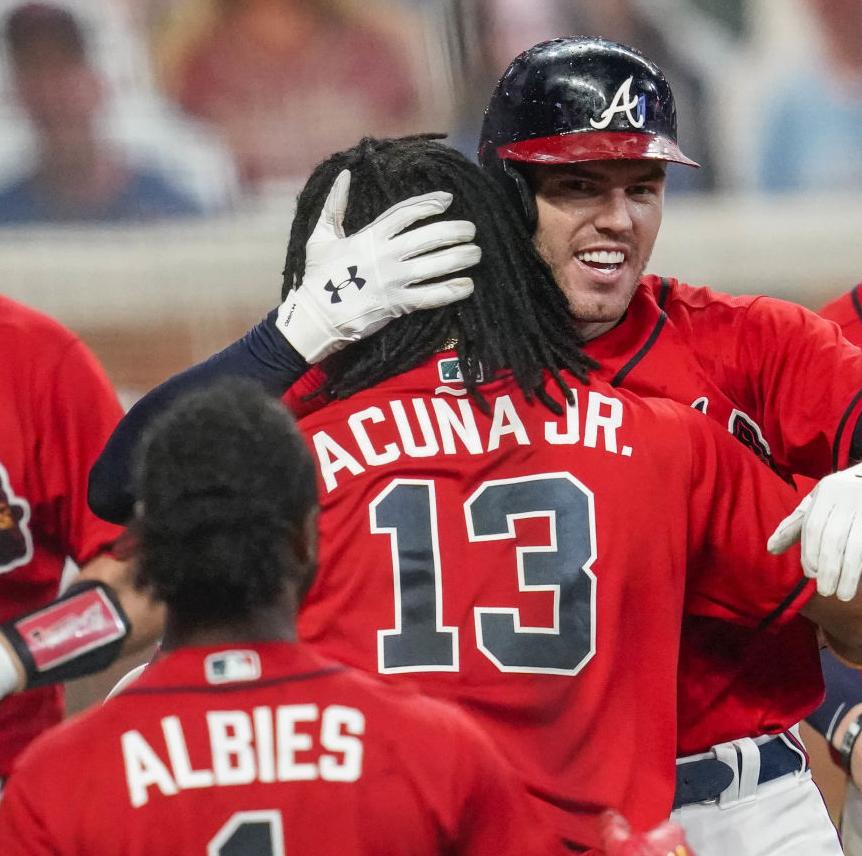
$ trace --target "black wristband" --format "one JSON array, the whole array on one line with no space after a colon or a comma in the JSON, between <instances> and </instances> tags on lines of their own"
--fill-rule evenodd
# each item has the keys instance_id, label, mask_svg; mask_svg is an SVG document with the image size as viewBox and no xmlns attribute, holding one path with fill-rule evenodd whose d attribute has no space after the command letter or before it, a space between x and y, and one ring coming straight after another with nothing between
<instances>
[{"instance_id":1,"label":"black wristband","mask_svg":"<svg viewBox=\"0 0 862 856\"><path fill-rule=\"evenodd\" d=\"M85 580L73 584L61 597L45 606L0 625L0 629L22 663L26 677L25 689L29 689L62 682L94 673L107 667L118 657L124 640L130 632L130 623L118 598L109 585L98 580Z\"/></svg>"},{"instance_id":2,"label":"black wristband","mask_svg":"<svg viewBox=\"0 0 862 856\"><path fill-rule=\"evenodd\" d=\"M840 745L837 751L841 760L842 766L847 773L850 775L853 750L857 741L862 733L862 712L856 716L856 717L849 725L843 737Z\"/></svg>"}]
</instances>

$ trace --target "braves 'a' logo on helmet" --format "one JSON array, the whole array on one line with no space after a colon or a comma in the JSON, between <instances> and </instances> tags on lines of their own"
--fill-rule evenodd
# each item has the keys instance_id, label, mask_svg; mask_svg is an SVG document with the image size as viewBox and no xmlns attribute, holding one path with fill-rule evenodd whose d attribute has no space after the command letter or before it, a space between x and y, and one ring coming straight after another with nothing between
<instances>
[{"instance_id":1,"label":"braves 'a' logo on helmet","mask_svg":"<svg viewBox=\"0 0 862 856\"><path fill-rule=\"evenodd\" d=\"M629 122L634 128L639 129L643 127L646 115L646 99L644 95L631 95L631 87L634 76L628 76L617 90L610 104L600 115L600 122L592 118L588 121L594 129L603 129L609 126L615 114L624 112Z\"/></svg>"},{"instance_id":2,"label":"braves 'a' logo on helmet","mask_svg":"<svg viewBox=\"0 0 862 856\"><path fill-rule=\"evenodd\" d=\"M332 280L327 281L324 287L324 290L331 293L331 303L334 304L342 302L340 291L350 285L355 285L357 290L361 290L367 281L363 278L357 277L358 266L349 266L347 269L348 277L337 284L333 284Z\"/></svg>"},{"instance_id":3,"label":"braves 'a' logo on helmet","mask_svg":"<svg viewBox=\"0 0 862 856\"><path fill-rule=\"evenodd\" d=\"M29 562L32 558L32 540L29 529L30 508L27 501L18 497L13 493L7 471L0 463L0 573L4 573Z\"/></svg>"}]
</instances>

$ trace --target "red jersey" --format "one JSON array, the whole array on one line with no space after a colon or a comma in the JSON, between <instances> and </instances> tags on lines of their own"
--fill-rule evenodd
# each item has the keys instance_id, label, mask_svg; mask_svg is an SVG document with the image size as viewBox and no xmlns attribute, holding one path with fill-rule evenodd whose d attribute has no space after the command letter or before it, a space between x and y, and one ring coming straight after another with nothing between
<instances>
[{"instance_id":1,"label":"red jersey","mask_svg":"<svg viewBox=\"0 0 862 856\"><path fill-rule=\"evenodd\" d=\"M571 379L578 400L560 418L536 401L528 402L508 377L482 386L492 411L486 416L468 399L458 381L458 359L450 351L415 369L308 415L299 423L318 459L321 491L320 572L304 602L298 627L302 637L329 655L368 671L400 676L470 712L521 773L552 825L572 847L600 847L596 816L607 805L622 811L638 829L654 826L669 814L674 786L676 661L683 612L740 622L746 628L789 621L814 588L801 575L798 556L772 557L765 553L765 537L794 504L795 493L700 414L670 402L641 399L597 381L586 387Z\"/></svg>"},{"instance_id":2,"label":"red jersey","mask_svg":"<svg viewBox=\"0 0 862 856\"><path fill-rule=\"evenodd\" d=\"M74 335L52 319L0 295L0 351L3 367L0 377L0 547L0 620L5 621L56 599L66 556L82 565L109 546L121 530L93 516L86 499L88 472L123 412L104 373L92 355ZM60 687L46 687L11 696L0 702L0 777L9 773L13 757L40 731L62 719L62 700Z\"/></svg>"},{"instance_id":3,"label":"red jersey","mask_svg":"<svg viewBox=\"0 0 862 856\"><path fill-rule=\"evenodd\" d=\"M798 305L763 297L734 297L649 275L643 279L623 320L615 328L587 345L588 352L602 363L601 374L614 385L647 396L660 396L697 408L731 432L767 464L787 478L795 472L818 478L847 465L852 432L862 410L862 354L843 340L834 326ZM781 634L764 634L697 617L685 620L680 667L679 702L680 723L679 750L682 755L703 751L717 743L741 737L780 732L802 719L821 702L822 686L820 662L811 644L812 626L806 621L790 622Z\"/></svg>"},{"instance_id":4,"label":"red jersey","mask_svg":"<svg viewBox=\"0 0 862 856\"><path fill-rule=\"evenodd\" d=\"M555 851L546 831L536 825L520 782L484 734L459 711L403 688L383 687L379 680L326 660L300 644L256 643L247 645L186 648L162 656L120 695L43 735L21 758L0 803L0 850L4 855L173 856L177 854L313 854L317 856L545 856Z\"/></svg>"},{"instance_id":5,"label":"red jersey","mask_svg":"<svg viewBox=\"0 0 862 856\"><path fill-rule=\"evenodd\" d=\"M851 290L825 305L820 311L821 316L838 324L844 337L849 341L858 346L862 345L862 282Z\"/></svg>"}]
</instances>

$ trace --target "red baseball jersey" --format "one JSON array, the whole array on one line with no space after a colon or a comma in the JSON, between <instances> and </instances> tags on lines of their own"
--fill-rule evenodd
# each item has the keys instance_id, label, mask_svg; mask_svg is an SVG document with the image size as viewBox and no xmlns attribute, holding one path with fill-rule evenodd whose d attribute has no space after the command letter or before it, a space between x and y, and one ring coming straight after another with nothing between
<instances>
[{"instance_id":1,"label":"red baseball jersey","mask_svg":"<svg viewBox=\"0 0 862 856\"><path fill-rule=\"evenodd\" d=\"M842 295L824 306L819 313L821 316L838 324L844 337L849 341L858 346L862 345L862 282L850 291Z\"/></svg>"},{"instance_id":2,"label":"red baseball jersey","mask_svg":"<svg viewBox=\"0 0 862 856\"><path fill-rule=\"evenodd\" d=\"M789 622L814 588L801 577L798 554L777 558L765 554L765 536L794 505L795 493L705 417L671 402L642 399L598 381L586 387L571 379L577 400L559 418L537 401L527 401L508 377L482 385L491 410L485 415L463 394L457 357L447 351L418 368L306 416L300 423L319 462L322 513L320 529L321 570L300 611L299 634L328 655L369 671L398 676L469 711L520 771L553 827L573 847L600 847L596 816L605 806L619 809L640 829L654 826L670 812L674 780L677 649L683 612L742 623L745 628Z\"/></svg>"},{"instance_id":3,"label":"red baseball jersey","mask_svg":"<svg viewBox=\"0 0 862 856\"><path fill-rule=\"evenodd\" d=\"M0 296L0 352L4 369L0 375L0 543L0 620L4 621L49 602L57 596L66 556L82 565L109 546L121 530L95 517L88 509L86 497L88 472L123 412L108 380L92 354L72 333L48 317ZM14 756L39 732L62 718L62 691L55 686L11 696L0 702L0 777L8 774Z\"/></svg>"},{"instance_id":4,"label":"red baseball jersey","mask_svg":"<svg viewBox=\"0 0 862 856\"><path fill-rule=\"evenodd\" d=\"M387 856L546 856L556 851L548 832L538 825L520 781L486 736L460 711L405 688L384 687L381 681L325 659L301 645L272 642L182 649L162 656L119 696L45 734L22 755L0 804L0 851L6 856L73 856L173 856L192 853L213 856Z\"/></svg>"},{"instance_id":5,"label":"red baseball jersey","mask_svg":"<svg viewBox=\"0 0 862 856\"><path fill-rule=\"evenodd\" d=\"M788 479L795 472L816 478L847 465L852 433L862 410L862 354L842 339L835 327L800 306L764 297L734 297L670 280L645 276L623 321L607 334L588 344L587 350L602 363L601 374L615 386L646 396L661 396L696 408L723 426L767 464ZM699 616L685 619L680 666L679 705L680 723L679 750L682 755L703 751L717 743L741 737L781 732L814 710L823 696L820 663L811 644L812 627L807 621L792 621L777 635L736 627Z\"/></svg>"}]
</instances>

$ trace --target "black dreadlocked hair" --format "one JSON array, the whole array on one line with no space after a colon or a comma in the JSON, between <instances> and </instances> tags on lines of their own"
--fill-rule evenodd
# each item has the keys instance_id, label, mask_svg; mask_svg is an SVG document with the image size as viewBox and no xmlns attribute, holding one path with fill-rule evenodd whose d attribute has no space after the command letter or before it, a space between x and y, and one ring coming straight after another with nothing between
<instances>
[{"instance_id":1,"label":"black dreadlocked hair","mask_svg":"<svg viewBox=\"0 0 862 856\"><path fill-rule=\"evenodd\" d=\"M136 495L140 501L132 528L138 540L137 587L150 589L185 627L218 624L250 616L256 609L272 603L291 581L298 591L307 583L308 568L301 567L290 549L291 539L317 504L315 465L290 412L252 381L229 378L180 398L153 421L137 450L135 464Z\"/></svg>"},{"instance_id":2,"label":"black dreadlocked hair","mask_svg":"<svg viewBox=\"0 0 862 856\"><path fill-rule=\"evenodd\" d=\"M331 357L324 364L327 380L323 391L340 399L426 361L448 338L455 337L465 388L485 413L489 408L478 387L483 377L489 379L501 370L508 369L529 400L534 396L558 414L563 409L544 389L544 371L550 372L568 402L573 396L560 371L568 370L583 382L595 364L580 348L581 342L565 298L544 261L540 258L522 221L499 186L478 167L455 150L437 141L445 135L426 134L395 139L364 138L354 148L335 154L317 166L299 196L287 250L282 297L303 282L306 243L317 222L331 185L341 170L351 170L351 185L343 229L349 235L364 227L393 204L412 196L436 190L451 191L454 200L443 216L420 221L419 225L445 218L471 220L476 226L476 241L482 250L482 261L468 272L476 288L469 299L438 309L420 311L394 321L379 332Z\"/></svg>"}]
</instances>

